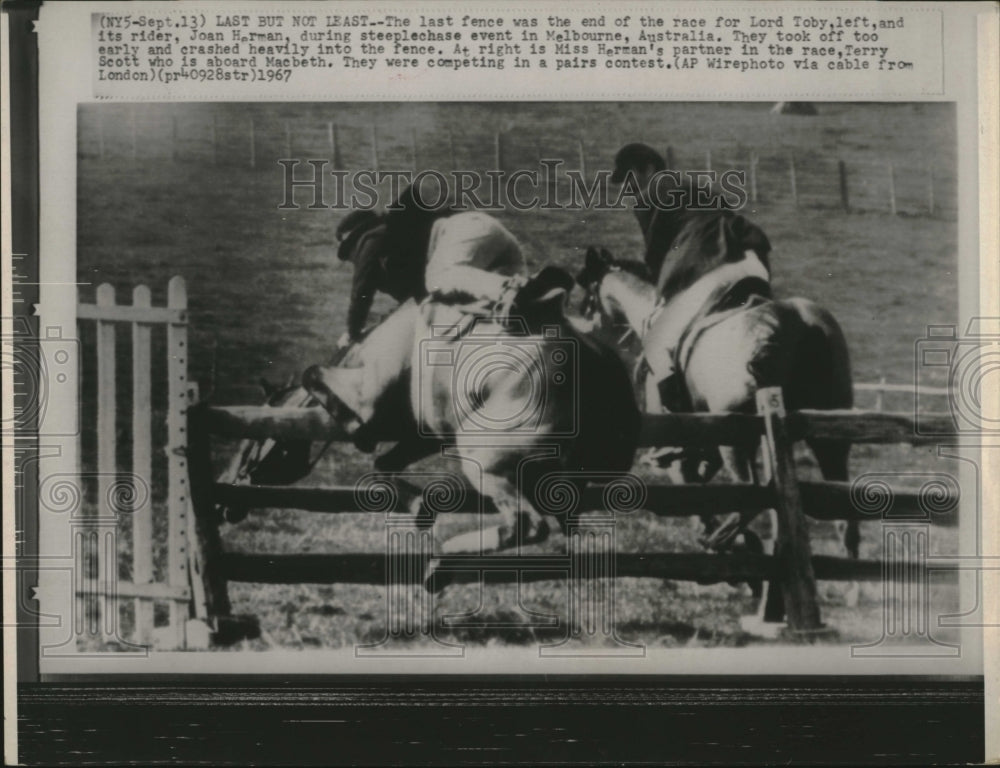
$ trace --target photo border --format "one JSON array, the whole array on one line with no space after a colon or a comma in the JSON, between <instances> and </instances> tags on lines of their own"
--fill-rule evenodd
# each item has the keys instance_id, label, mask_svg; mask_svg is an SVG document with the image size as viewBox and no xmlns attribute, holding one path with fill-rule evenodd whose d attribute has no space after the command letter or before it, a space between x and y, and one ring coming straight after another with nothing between
<instances>
[{"instance_id":1,"label":"photo border","mask_svg":"<svg viewBox=\"0 0 1000 768\"><path fill-rule=\"evenodd\" d=\"M213 678L180 674L96 681L83 676L38 676L37 628L17 622L19 762L64 762L68 744L83 762L166 762L195 762L244 763L249 753L254 761L305 764L512 762L606 763L855 762L873 764L981 762L986 719L983 677L939 678L917 676L787 677L542 676L524 677L434 676L340 677L317 680L242 675ZM37 258L38 228L37 48L30 27L39 2L5 3L4 15L10 22L12 178L29 190L12 207L14 243ZM37 529L30 528L31 514L24 517L29 523L21 558L38 557ZM438 737L451 731L469 746L448 748ZM19 510L34 509L30 483L21 492ZM26 572L18 571L18 594L29 594ZM27 61L27 73L13 66Z\"/></svg>"}]
</instances>

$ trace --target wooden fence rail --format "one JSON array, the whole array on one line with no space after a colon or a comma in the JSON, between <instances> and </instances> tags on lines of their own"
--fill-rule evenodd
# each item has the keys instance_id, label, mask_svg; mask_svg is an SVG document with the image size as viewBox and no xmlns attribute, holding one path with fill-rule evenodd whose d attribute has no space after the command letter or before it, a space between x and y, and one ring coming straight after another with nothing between
<instances>
[{"instance_id":1,"label":"wooden fence rail","mask_svg":"<svg viewBox=\"0 0 1000 768\"><path fill-rule=\"evenodd\" d=\"M362 489L350 486L328 487L302 487L217 484L213 485L213 496L218 504L244 509L284 508L327 513L348 513L363 511ZM726 509L762 510L770 507L771 495L767 488L752 484L720 484L707 486L693 485L647 485L644 489L646 500L644 508L664 517L687 517L694 514ZM582 490L577 507L581 509L599 509L605 505L604 493L607 486L592 483ZM468 493L457 508L449 511L466 514L493 513L492 507L481 505L479 497L473 493ZM406 505L398 504L390 509L378 511L403 513L407 511ZM433 511L434 499L427 499L428 505ZM397 499L406 499L406 494L399 493Z\"/></svg>"},{"instance_id":2,"label":"wooden fence rail","mask_svg":"<svg viewBox=\"0 0 1000 768\"><path fill-rule=\"evenodd\" d=\"M269 554L225 553L222 566L230 580L242 582L274 584L359 584L386 585L388 578L386 555L381 553L327 554ZM653 578L707 582L742 581L757 579L775 580L781 570L781 561L773 556L735 553L724 556L702 553L657 552L653 553L618 553L615 558L615 577ZM487 582L499 583L544 581L570 577L571 568L566 558L537 556L529 558L471 557L449 556L436 559L436 567L448 583L475 583L485 578ZM812 556L811 563L817 579L833 581L877 581L883 579L883 564L876 560L849 560L828 556ZM426 561L418 556L403 557L391 567L409 576L411 585L420 583ZM916 569L900 574L906 579L918 580L920 575Z\"/></svg>"},{"instance_id":3,"label":"wooden fence rail","mask_svg":"<svg viewBox=\"0 0 1000 768\"><path fill-rule=\"evenodd\" d=\"M954 417L948 413L916 415L911 412L890 413L886 412L845 410L815 411L803 410L789 416L790 434L795 439L813 438L848 439L854 443L906 443L917 445L940 442L940 435L956 431ZM230 438L277 439L295 439L349 441L348 437L325 411L319 408L304 409L290 407L229 406L209 408L206 413L210 430L217 436ZM660 414L644 416L639 445L643 447L670 445L681 447L700 447L753 443L763 435L764 423L761 417L747 414Z\"/></svg>"},{"instance_id":4,"label":"wooden fence rail","mask_svg":"<svg viewBox=\"0 0 1000 768\"><path fill-rule=\"evenodd\" d=\"M809 436L844 439L854 442L922 444L931 438L919 432L915 415L858 411L784 413L779 390L763 390L760 394L759 414L672 414L645 417L642 432L643 445L703 446L762 442L769 481L763 484L673 485L646 484L643 508L661 516L675 517L743 510L777 510L778 534L774 555L675 553L613 553L613 575L695 580L705 582L741 579L765 579L776 586L769 590L765 618L774 621L786 618L790 632L812 636L822 628L815 579L867 580L884 578L881 562L813 556L804 515L824 520L873 520L885 505L855 502L852 483L798 482L792 454L792 441ZM228 580L270 583L365 583L389 585L396 578L419 580L425 571L430 553L423 551L388 565L387 553L283 555L224 552L219 541L216 505L247 509L286 508L325 513L350 513L372 508L358 500L362 487L296 487L235 485L215 482L206 471L212 437L325 441L347 439L321 408L213 407L206 404L192 410L189 429L192 447L200 458L191 457L200 539L212 552L205 589L209 602L228 608ZM437 580L513 579L519 572L524 580L560 578L573 574L574 551L565 556L518 558L496 556L435 558ZM891 506L894 514L926 513L926 502L917 491L892 491ZM958 494L948 491L934 500L934 523L955 524ZM592 484L583 488L576 505L577 510L605 509L604 485ZM949 414L921 415L918 424L931 427L938 441L942 430L955 430ZM482 511L479 496L470 494L448 512L473 513ZM394 502L376 511L390 516L407 510L406 504ZM571 551L579 537L567 537ZM402 492L398 498L414 498Z\"/></svg>"},{"instance_id":5,"label":"wooden fence rail","mask_svg":"<svg viewBox=\"0 0 1000 768\"><path fill-rule=\"evenodd\" d=\"M217 504L250 511L280 508L334 514L363 512L359 488L352 486L317 487L302 486L242 485L215 483L211 492ZM729 509L750 511L769 509L772 503L772 490L755 484L735 483L712 485L647 485L644 490L647 498L643 508L660 517L683 517ZM854 484L846 482L822 481L800 481L803 513L817 520L846 520L869 521L881 519L879 514L871 511L871 505L861 506L852 495ZM927 502L918 491L892 489L890 502L895 516L907 519L924 512ZM935 500L933 517L935 524L953 526L958 524L958 495L946 489L940 498ZM601 508L605 486L593 484L582 490L578 506L582 508ZM450 512L462 514L493 513L492 507L481 505L477 496L470 493ZM398 503L384 512L406 513L406 505ZM397 499L405 499L405 494L399 493Z\"/></svg>"},{"instance_id":6,"label":"wooden fence rail","mask_svg":"<svg viewBox=\"0 0 1000 768\"><path fill-rule=\"evenodd\" d=\"M212 438L323 441L348 439L321 408L219 407L193 403L197 395L187 380L187 298L183 280L175 277L168 286L166 306L155 307L145 285L134 288L131 304L118 305L111 285L99 286L96 303L78 305L79 322L96 324L95 405L98 505L85 513L74 538L84 569L77 584L78 626L107 640L172 648L198 646L212 625L219 637L253 630L231 616L228 581L391 583L400 573L416 579L427 559L387 565L386 552L327 555L240 554L223 550L218 505L247 509L286 508L325 513L347 513L360 511L358 486L318 487L233 485L214 481ZM919 491L897 488L858 503L856 483L798 481L791 442L807 437L848 440L853 443L931 444L957 432L952 415L847 411L801 411L785 415L779 389L759 392L758 414L670 414L645 417L640 442L646 446L763 445L765 479L757 484L675 485L645 484L637 507L665 517L773 509L779 514L775 555L610 552L615 567L586 571L592 574L698 580L766 579L780 586L769 606L772 620L786 615L790 630L811 633L821 627L815 579L883 579L882 563L812 556L804 515L823 520L862 520L923 517L928 523L954 525L958 519L958 489L936 489L929 499ZM437 565L444 578L458 581L499 570L523 571L529 580L577 575L582 537L570 534L568 556L444 558ZM166 430L155 429L152 386L154 337L160 327L165 338ZM590 484L582 488L576 510L606 513L579 518L574 525L608 526L608 485ZM118 400L131 404L131 473L118 467ZM131 330L131 398L117 398L121 325ZM132 521L131 579L120 579L115 535L127 517ZM129 639L118 637L116 614L122 599L134 603L136 632ZM166 489L153 495L154 463L163 463ZM878 393L912 392L910 387L882 383L866 387ZM478 496L471 494L453 512L480 512ZM155 602L168 606L167 627L155 627ZM155 557L155 531L166 530L165 558ZM120 476L131 476L131 493L120 494ZM948 395L948 389L922 388L921 394ZM153 446L154 435L166 431L165 445ZM161 525L154 517L163 506L166 518ZM412 514L395 521L413 525ZM378 509L389 516L404 509ZM433 495L425 500L433 511Z\"/></svg>"}]
</instances>

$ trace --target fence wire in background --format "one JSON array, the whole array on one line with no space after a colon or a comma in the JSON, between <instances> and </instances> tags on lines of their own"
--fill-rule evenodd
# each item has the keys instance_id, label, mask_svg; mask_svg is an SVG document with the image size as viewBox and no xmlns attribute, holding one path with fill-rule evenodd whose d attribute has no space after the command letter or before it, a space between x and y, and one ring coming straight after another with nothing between
<instances>
[{"instance_id":1,"label":"fence wire in background","mask_svg":"<svg viewBox=\"0 0 1000 768\"><path fill-rule=\"evenodd\" d=\"M589 184L597 171L609 170L616 150L635 137L538 134L534 136L523 130L494 131L491 135L463 133L460 125L446 131L422 129L413 126L361 124L329 120L312 123L275 114L248 114L239 119L214 113L190 114L180 110L147 110L125 105L112 112L103 109L81 114L79 157L123 165L126 170L154 160L273 170L278 159L326 159L330 170L392 170L487 171L541 170L540 160L561 161L554 180L560 184L568 183L567 171L578 171ZM744 174L748 206L776 204L956 219L957 191L953 170L887 159L878 161L826 156L819 152L766 151L740 145L706 147L675 146L644 135L637 138L663 152L669 167L684 170L740 171Z\"/></svg>"}]
</instances>

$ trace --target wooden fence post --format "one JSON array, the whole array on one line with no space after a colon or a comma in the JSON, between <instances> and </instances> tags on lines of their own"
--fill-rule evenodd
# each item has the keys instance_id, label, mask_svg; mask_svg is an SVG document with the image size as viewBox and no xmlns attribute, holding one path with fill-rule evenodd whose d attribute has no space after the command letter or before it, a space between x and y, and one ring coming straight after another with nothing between
<instances>
[{"instance_id":1,"label":"wooden fence post","mask_svg":"<svg viewBox=\"0 0 1000 768\"><path fill-rule=\"evenodd\" d=\"M255 128L254 120L251 118L249 123L250 145L249 144L250 152L249 159L251 168L256 168L256 151Z\"/></svg>"},{"instance_id":2,"label":"wooden fence post","mask_svg":"<svg viewBox=\"0 0 1000 768\"><path fill-rule=\"evenodd\" d=\"M842 207L845 211L849 211L850 207L849 202L849 193L847 167L844 160L838 160L838 167L839 188Z\"/></svg>"},{"instance_id":3,"label":"wooden fence post","mask_svg":"<svg viewBox=\"0 0 1000 768\"><path fill-rule=\"evenodd\" d=\"M932 168L928 167L927 172L928 194L928 205L929 213L932 217L935 212L935 200L934 177L934 173Z\"/></svg>"},{"instance_id":4,"label":"wooden fence post","mask_svg":"<svg viewBox=\"0 0 1000 768\"><path fill-rule=\"evenodd\" d=\"M345 169L340 150L338 126L332 122L328 124L328 132L331 149L331 157L334 170L343 170Z\"/></svg>"},{"instance_id":5,"label":"wooden fence post","mask_svg":"<svg viewBox=\"0 0 1000 768\"><path fill-rule=\"evenodd\" d=\"M112 502L117 479L116 380L116 328L111 320L97 320L97 378L98 384L97 407L97 501L93 526L88 539L92 546L90 568L96 568L94 583L99 589L87 602L90 632L107 641L114 639L118 616L110 614L116 610L117 602L112 587L113 580L117 578L117 554L106 542L114 540L114 527L119 524ZM112 285L105 283L97 287L96 302L99 307L113 307L115 303L115 291Z\"/></svg>"},{"instance_id":6,"label":"wooden fence post","mask_svg":"<svg viewBox=\"0 0 1000 768\"><path fill-rule=\"evenodd\" d=\"M151 389L151 324L134 321L132 325L132 472L134 481L132 519L133 551L133 581L136 585L151 584L154 579L153 563L152 472ZM140 644L149 645L153 643L154 605L152 599L136 598L134 607L137 638ZM151 308L151 294L148 286L140 285L133 289L133 306L140 308Z\"/></svg>"},{"instance_id":7,"label":"wooden fence post","mask_svg":"<svg viewBox=\"0 0 1000 768\"><path fill-rule=\"evenodd\" d=\"M176 114L171 115L171 157L174 162L179 158L179 132L178 119Z\"/></svg>"},{"instance_id":8,"label":"wooden fence post","mask_svg":"<svg viewBox=\"0 0 1000 768\"><path fill-rule=\"evenodd\" d=\"M187 363L188 354L186 317L182 315L182 321L170 323L167 327L167 360L168 390L167 441L166 450L168 466L167 512L168 558L168 584L178 589L187 588L189 580L187 538L189 492L186 425L185 416L188 404ZM170 625L175 646L181 648L185 646L185 635L188 612L183 604L173 600L170 604ZM168 283L168 307L183 310L187 308L186 286L182 277L174 277Z\"/></svg>"},{"instance_id":9,"label":"wooden fence post","mask_svg":"<svg viewBox=\"0 0 1000 768\"><path fill-rule=\"evenodd\" d=\"M211 130L212 158L213 165L218 165L218 115L213 113L212 119Z\"/></svg>"},{"instance_id":10,"label":"wooden fence post","mask_svg":"<svg viewBox=\"0 0 1000 768\"><path fill-rule=\"evenodd\" d=\"M131 154L131 159L133 163L137 160L137 136L136 113L134 105L130 109L130 122Z\"/></svg>"},{"instance_id":11,"label":"wooden fence post","mask_svg":"<svg viewBox=\"0 0 1000 768\"><path fill-rule=\"evenodd\" d=\"M796 167L794 153L789 155L790 189L794 204L798 205L799 201L797 185Z\"/></svg>"},{"instance_id":12,"label":"wooden fence post","mask_svg":"<svg viewBox=\"0 0 1000 768\"><path fill-rule=\"evenodd\" d=\"M814 632L822 628L820 617L807 523L803 513L791 442L787 432L784 406L781 389L776 386L757 391L757 412L764 417L766 432L765 437L766 459L769 463L774 488L778 526L775 554L787 618L788 627L791 632Z\"/></svg>"},{"instance_id":13,"label":"wooden fence post","mask_svg":"<svg viewBox=\"0 0 1000 768\"><path fill-rule=\"evenodd\" d=\"M219 619L230 615L231 611L227 581L223 568L223 551L219 530L220 518L216 513L212 497L213 484L211 446L205 403L198 403L189 407L187 415L188 445L187 449L191 496L197 551L192 553L197 561L204 600L209 623L217 630Z\"/></svg>"},{"instance_id":14,"label":"wooden fence post","mask_svg":"<svg viewBox=\"0 0 1000 768\"><path fill-rule=\"evenodd\" d=\"M99 110L97 124L98 144L98 152L100 159L104 160L105 156L104 122L103 116L103 112Z\"/></svg>"},{"instance_id":15,"label":"wooden fence post","mask_svg":"<svg viewBox=\"0 0 1000 768\"><path fill-rule=\"evenodd\" d=\"M894 167L891 161L888 165L888 180L889 196L890 210L892 215L897 215L896 192Z\"/></svg>"},{"instance_id":16,"label":"wooden fence post","mask_svg":"<svg viewBox=\"0 0 1000 768\"><path fill-rule=\"evenodd\" d=\"M494 135L494 168L497 170L501 170L503 166L502 143L501 133L497 130Z\"/></svg>"}]
</instances>

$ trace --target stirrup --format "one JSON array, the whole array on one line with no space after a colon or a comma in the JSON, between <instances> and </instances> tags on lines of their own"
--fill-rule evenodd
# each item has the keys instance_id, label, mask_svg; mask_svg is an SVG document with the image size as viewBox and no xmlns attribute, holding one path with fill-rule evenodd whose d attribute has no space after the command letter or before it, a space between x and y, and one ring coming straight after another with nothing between
<instances>
[{"instance_id":1,"label":"stirrup","mask_svg":"<svg viewBox=\"0 0 1000 768\"><path fill-rule=\"evenodd\" d=\"M330 415L345 432L349 437L353 437L356 432L363 427L365 423L362 418L329 388L323 379L320 366L314 364L303 373L301 381L302 385L319 403Z\"/></svg>"}]
</instances>

